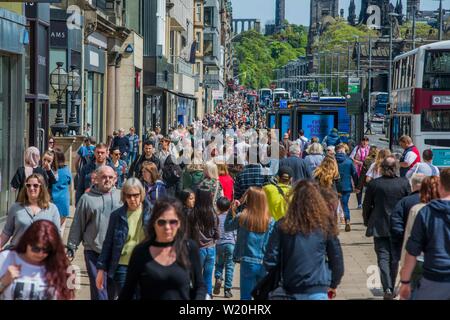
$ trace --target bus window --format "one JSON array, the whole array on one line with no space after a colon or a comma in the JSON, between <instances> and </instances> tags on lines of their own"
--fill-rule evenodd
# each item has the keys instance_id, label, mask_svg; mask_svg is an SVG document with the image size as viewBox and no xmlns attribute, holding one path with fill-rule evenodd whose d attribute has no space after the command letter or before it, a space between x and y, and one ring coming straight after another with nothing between
<instances>
[{"instance_id":1,"label":"bus window","mask_svg":"<svg viewBox=\"0 0 450 320\"><path fill-rule=\"evenodd\" d=\"M450 109L448 110L423 110L421 117L421 130L430 132L435 131L450 131Z\"/></svg>"},{"instance_id":2,"label":"bus window","mask_svg":"<svg viewBox=\"0 0 450 320\"><path fill-rule=\"evenodd\" d=\"M450 90L450 52L446 51L427 51L425 59L425 64L423 88L427 89L440 90Z\"/></svg>"}]
</instances>

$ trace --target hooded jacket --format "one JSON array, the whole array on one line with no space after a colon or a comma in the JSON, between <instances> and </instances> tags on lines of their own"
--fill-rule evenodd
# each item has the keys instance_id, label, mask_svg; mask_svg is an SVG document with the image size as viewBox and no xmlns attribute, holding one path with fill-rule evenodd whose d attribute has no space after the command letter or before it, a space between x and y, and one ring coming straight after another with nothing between
<instances>
[{"instance_id":1,"label":"hooded jacket","mask_svg":"<svg viewBox=\"0 0 450 320\"><path fill-rule=\"evenodd\" d=\"M431 281L442 282L450 282L450 258L449 254L450 250L450 201L446 200L432 200L429 204L422 208L416 218L408 241L406 245L406 250L410 255L418 257L423 252L424 254L423 277Z\"/></svg>"},{"instance_id":2,"label":"hooded jacket","mask_svg":"<svg viewBox=\"0 0 450 320\"><path fill-rule=\"evenodd\" d=\"M329 135L325 137L322 143L323 144L324 144L327 146L337 146L341 141L340 137L337 132L333 131L331 131Z\"/></svg>"},{"instance_id":3,"label":"hooded jacket","mask_svg":"<svg viewBox=\"0 0 450 320\"><path fill-rule=\"evenodd\" d=\"M338 166L340 176L340 180L337 186L338 192L353 192L352 179L356 187L358 181L358 176L353 162L346 154L342 153L336 153L336 159Z\"/></svg>"},{"instance_id":4,"label":"hooded jacket","mask_svg":"<svg viewBox=\"0 0 450 320\"><path fill-rule=\"evenodd\" d=\"M75 251L82 241L85 250L91 250L101 254L103 244L107 231L111 213L122 206L121 197L121 191L115 188L108 193L103 193L94 187L89 192L84 194L78 202L68 238L68 247Z\"/></svg>"}]
</instances>

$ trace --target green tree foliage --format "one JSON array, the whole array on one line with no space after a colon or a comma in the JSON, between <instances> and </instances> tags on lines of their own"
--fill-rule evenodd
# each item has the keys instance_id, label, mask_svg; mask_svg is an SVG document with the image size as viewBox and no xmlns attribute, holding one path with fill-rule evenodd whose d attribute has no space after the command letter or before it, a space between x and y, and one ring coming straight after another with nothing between
<instances>
[{"instance_id":1,"label":"green tree foliage","mask_svg":"<svg viewBox=\"0 0 450 320\"><path fill-rule=\"evenodd\" d=\"M239 41L235 42L235 54L239 62L239 76L241 84L251 88L257 89L269 86L272 81L275 77L274 70L286 64L291 60L295 60L300 56L304 56L306 52L307 38L307 29L302 26L286 24L285 29L278 33L272 36L265 36L253 30L248 31L239 36Z\"/></svg>"}]
</instances>

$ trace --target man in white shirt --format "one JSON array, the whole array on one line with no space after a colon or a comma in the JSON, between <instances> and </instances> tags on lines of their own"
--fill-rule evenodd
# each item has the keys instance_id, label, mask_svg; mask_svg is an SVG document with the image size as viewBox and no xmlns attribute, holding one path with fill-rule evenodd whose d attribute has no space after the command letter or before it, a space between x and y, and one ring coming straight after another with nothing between
<instances>
[{"instance_id":1,"label":"man in white shirt","mask_svg":"<svg viewBox=\"0 0 450 320\"><path fill-rule=\"evenodd\" d=\"M411 179L414 173L415 174L423 174L426 176L440 176L440 172L438 168L432 164L433 154L432 149L428 149L423 151L422 156L423 158L423 162L419 162L414 165L406 174L406 178Z\"/></svg>"}]
</instances>

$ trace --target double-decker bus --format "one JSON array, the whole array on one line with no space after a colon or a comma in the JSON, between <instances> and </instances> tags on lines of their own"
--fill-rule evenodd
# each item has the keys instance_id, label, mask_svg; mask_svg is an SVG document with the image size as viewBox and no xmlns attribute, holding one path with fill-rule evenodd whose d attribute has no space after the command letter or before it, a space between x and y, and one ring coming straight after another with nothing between
<instances>
[{"instance_id":1,"label":"double-decker bus","mask_svg":"<svg viewBox=\"0 0 450 320\"><path fill-rule=\"evenodd\" d=\"M412 137L414 143L421 152L426 149L432 149L434 153L433 164L440 167L450 167L450 41L444 41L422 46L416 49L396 57L393 66L392 97L392 105L389 123L389 137L391 150L402 151L399 147L399 138L403 135L408 135Z\"/></svg>"},{"instance_id":2,"label":"double-decker bus","mask_svg":"<svg viewBox=\"0 0 450 320\"><path fill-rule=\"evenodd\" d=\"M289 92L282 88L278 88L273 91L273 102L274 106L278 107L280 103L280 100L284 100L288 102L289 102L291 97Z\"/></svg>"},{"instance_id":3,"label":"double-decker bus","mask_svg":"<svg viewBox=\"0 0 450 320\"><path fill-rule=\"evenodd\" d=\"M270 105L270 101L272 101L272 90L268 88L264 88L259 90L259 98L260 104L264 106L268 106Z\"/></svg>"},{"instance_id":4,"label":"double-decker bus","mask_svg":"<svg viewBox=\"0 0 450 320\"><path fill-rule=\"evenodd\" d=\"M373 92L371 95L371 114L377 117L383 117L386 115L388 100L388 93L386 92Z\"/></svg>"}]
</instances>

